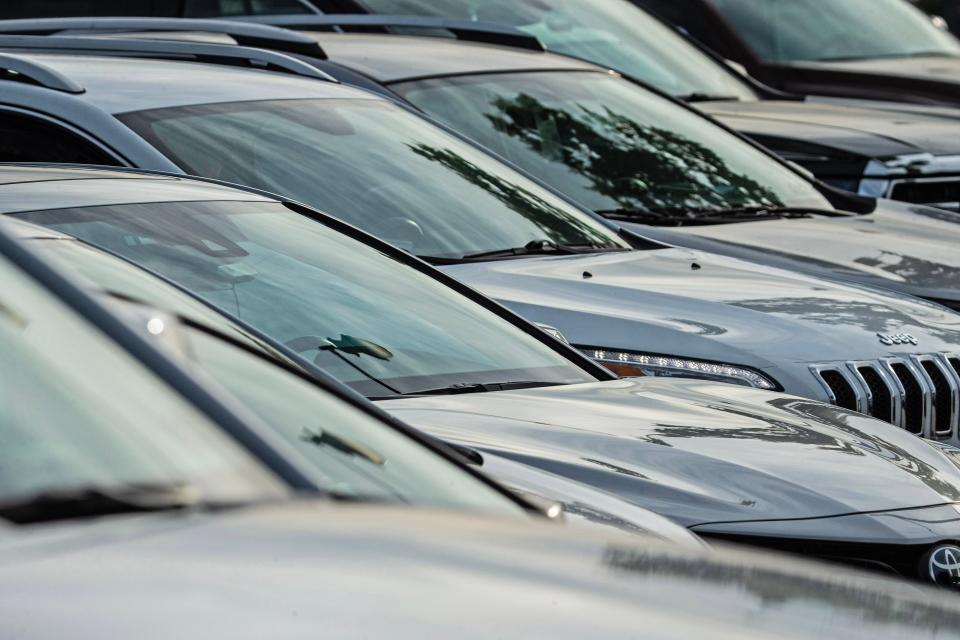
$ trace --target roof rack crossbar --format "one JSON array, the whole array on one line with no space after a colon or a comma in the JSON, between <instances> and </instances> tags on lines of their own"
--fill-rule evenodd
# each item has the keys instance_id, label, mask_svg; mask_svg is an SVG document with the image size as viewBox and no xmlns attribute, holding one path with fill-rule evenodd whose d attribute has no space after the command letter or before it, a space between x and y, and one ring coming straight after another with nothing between
<instances>
[{"instance_id":1,"label":"roof rack crossbar","mask_svg":"<svg viewBox=\"0 0 960 640\"><path fill-rule=\"evenodd\" d=\"M24 79L49 89L74 94L79 94L85 91L82 86L49 66L24 58L13 55L0 54L0 72Z\"/></svg>"},{"instance_id":2,"label":"roof rack crossbar","mask_svg":"<svg viewBox=\"0 0 960 640\"><path fill-rule=\"evenodd\" d=\"M494 44L545 52L544 46L536 37L514 27L493 23L451 19L427 16L364 14L346 14L300 15L289 15L237 16L233 20L298 29L308 29L325 27L344 32L346 27L377 27L388 28L393 27L444 30L460 40Z\"/></svg>"},{"instance_id":3,"label":"roof rack crossbar","mask_svg":"<svg viewBox=\"0 0 960 640\"><path fill-rule=\"evenodd\" d=\"M85 17L68 17L64 18L49 18L0 20L0 34L39 35L80 35L84 33L120 33L133 31L154 32L182 32L191 31L222 34L232 37L238 45L264 48L312 56L321 59L326 59L326 55L316 40L290 30L270 25L226 20L169 18Z\"/></svg>"},{"instance_id":4,"label":"roof rack crossbar","mask_svg":"<svg viewBox=\"0 0 960 640\"><path fill-rule=\"evenodd\" d=\"M140 57L182 56L191 57L201 62L236 65L240 63L255 68L260 67L283 71L308 78L337 83L335 78L307 63L282 53L234 45L210 44L177 41L145 40L63 36L36 36L22 35L18 36L0 35L0 50L64 51L74 51L130 54Z\"/></svg>"}]
</instances>

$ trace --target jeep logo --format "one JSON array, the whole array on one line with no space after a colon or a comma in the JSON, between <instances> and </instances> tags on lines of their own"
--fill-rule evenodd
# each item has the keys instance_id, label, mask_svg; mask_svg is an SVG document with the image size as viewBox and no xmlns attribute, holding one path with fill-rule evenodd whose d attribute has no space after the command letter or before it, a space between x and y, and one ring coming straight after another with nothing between
<instances>
[{"instance_id":1,"label":"jeep logo","mask_svg":"<svg viewBox=\"0 0 960 640\"><path fill-rule=\"evenodd\" d=\"M910 334L888 334L876 333L881 343L888 346L908 344L918 345L918 339Z\"/></svg>"}]
</instances>

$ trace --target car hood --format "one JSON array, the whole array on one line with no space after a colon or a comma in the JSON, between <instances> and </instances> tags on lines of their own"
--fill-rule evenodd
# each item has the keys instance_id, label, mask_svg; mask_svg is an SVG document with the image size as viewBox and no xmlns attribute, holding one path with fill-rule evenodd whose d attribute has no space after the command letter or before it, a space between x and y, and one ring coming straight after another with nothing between
<instances>
[{"instance_id":1,"label":"car hood","mask_svg":"<svg viewBox=\"0 0 960 640\"><path fill-rule=\"evenodd\" d=\"M754 102L717 101L697 103L696 107L746 135L757 138L776 148L775 139L788 139L812 144L867 158L882 158L891 156L924 152L936 155L960 155L960 138L955 134L960 111L945 117L933 114L907 113L898 109L865 108L821 102L763 100Z\"/></svg>"},{"instance_id":2,"label":"car hood","mask_svg":"<svg viewBox=\"0 0 960 640\"><path fill-rule=\"evenodd\" d=\"M641 378L597 383L502 392L398 399L379 402L383 408L404 420L439 437L494 452L591 485L689 525L719 522L812 518L950 503L960 500L960 470L931 445L891 425L823 403L733 385L691 380Z\"/></svg>"},{"instance_id":3,"label":"car hood","mask_svg":"<svg viewBox=\"0 0 960 640\"><path fill-rule=\"evenodd\" d=\"M143 516L108 519L92 525L63 525L5 531L0 543L0 613L6 636L42 640L66 638L318 638L530 638L635 637L639 628L651 640L669 640L703 636L730 639L843 637L848 638L945 638L960 626L957 605L943 593L754 552L692 550L625 537L586 535L548 525L370 507L337 507L293 503L210 516Z\"/></svg>"},{"instance_id":4,"label":"car hood","mask_svg":"<svg viewBox=\"0 0 960 640\"><path fill-rule=\"evenodd\" d=\"M900 58L882 58L858 60L807 62L799 62L786 65L790 68L815 71L819 70L880 76L897 76L901 77L960 84L960 58L954 58L934 56L920 56Z\"/></svg>"},{"instance_id":5,"label":"car hood","mask_svg":"<svg viewBox=\"0 0 960 640\"><path fill-rule=\"evenodd\" d=\"M828 283L816 278L698 251L666 249L572 256L492 261L444 267L445 272L515 310L528 319L557 327L572 344L664 353L766 368L789 362L808 362L844 359L867 359L918 350L912 345L884 347L876 333L909 333L918 338L924 351L950 351L960 346L960 316L924 302L862 287Z\"/></svg>"},{"instance_id":6,"label":"car hood","mask_svg":"<svg viewBox=\"0 0 960 640\"><path fill-rule=\"evenodd\" d=\"M680 228L653 227L648 225L624 224L626 229L661 241L739 257L758 262L821 276L838 278L895 290L915 296L943 300L960 309L960 215L938 209L886 200L878 200L876 209L870 214L838 218L819 216L809 219L772 220Z\"/></svg>"}]
</instances>

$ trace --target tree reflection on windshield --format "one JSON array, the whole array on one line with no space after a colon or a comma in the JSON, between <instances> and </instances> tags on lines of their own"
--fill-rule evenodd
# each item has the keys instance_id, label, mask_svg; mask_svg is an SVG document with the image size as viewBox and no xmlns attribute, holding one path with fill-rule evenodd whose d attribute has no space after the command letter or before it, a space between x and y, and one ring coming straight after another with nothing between
<instances>
[{"instance_id":1,"label":"tree reflection on windshield","mask_svg":"<svg viewBox=\"0 0 960 640\"><path fill-rule=\"evenodd\" d=\"M596 225L587 223L588 218L576 218L570 215L568 210L563 210L518 185L484 169L451 149L417 143L408 145L413 152L429 160L440 164L495 197L507 207L536 225L543 235L559 244L588 244L599 247L626 247L617 243L614 236L601 233ZM564 224L557 224L562 219Z\"/></svg>"},{"instance_id":2,"label":"tree reflection on windshield","mask_svg":"<svg viewBox=\"0 0 960 640\"><path fill-rule=\"evenodd\" d=\"M609 108L595 109L581 106L576 116L569 111L550 107L530 95L522 93L513 98L499 97L490 103L497 113L487 113L487 117L497 130L519 140L549 161L561 163L588 179L593 190L616 202L621 208L663 211L685 208L724 208L732 206L784 206L774 191L747 176L731 169L715 151L675 131L638 122Z\"/></svg>"}]
</instances>

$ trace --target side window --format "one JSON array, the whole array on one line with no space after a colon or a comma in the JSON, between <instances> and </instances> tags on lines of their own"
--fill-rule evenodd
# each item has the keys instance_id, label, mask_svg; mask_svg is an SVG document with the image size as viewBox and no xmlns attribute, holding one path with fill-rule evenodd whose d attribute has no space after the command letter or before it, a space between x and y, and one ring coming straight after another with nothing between
<instances>
[{"instance_id":1,"label":"side window","mask_svg":"<svg viewBox=\"0 0 960 640\"><path fill-rule=\"evenodd\" d=\"M313 13L299 0L185 0L183 16L188 17L213 17L247 15L289 14L300 14Z\"/></svg>"},{"instance_id":2,"label":"side window","mask_svg":"<svg viewBox=\"0 0 960 640\"><path fill-rule=\"evenodd\" d=\"M95 146L74 133L46 121L17 113L0 111L0 162L45 162L118 165L117 161Z\"/></svg>"}]
</instances>

